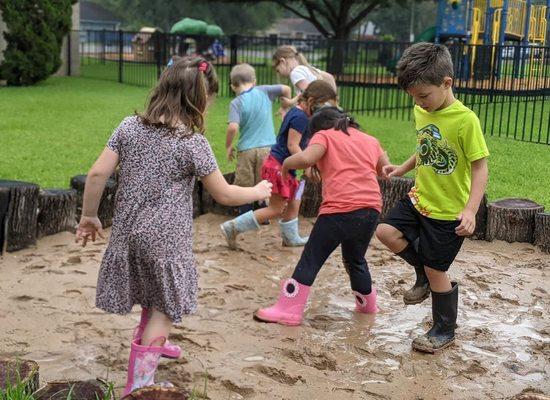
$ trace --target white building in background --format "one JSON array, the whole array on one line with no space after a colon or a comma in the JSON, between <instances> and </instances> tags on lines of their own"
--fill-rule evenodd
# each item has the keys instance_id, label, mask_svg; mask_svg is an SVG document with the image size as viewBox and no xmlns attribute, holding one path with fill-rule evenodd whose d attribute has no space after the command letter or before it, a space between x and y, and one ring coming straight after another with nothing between
<instances>
[{"instance_id":1,"label":"white building in background","mask_svg":"<svg viewBox=\"0 0 550 400\"><path fill-rule=\"evenodd\" d=\"M276 35L281 38L302 39L309 39L320 38L322 36L312 23L301 18L282 18L270 27L267 29L258 33L260 35Z\"/></svg>"},{"instance_id":2,"label":"white building in background","mask_svg":"<svg viewBox=\"0 0 550 400\"><path fill-rule=\"evenodd\" d=\"M122 22L121 18L116 15L102 6L87 0L80 0L80 29L84 31L89 30L98 30L115 31L119 29Z\"/></svg>"}]
</instances>

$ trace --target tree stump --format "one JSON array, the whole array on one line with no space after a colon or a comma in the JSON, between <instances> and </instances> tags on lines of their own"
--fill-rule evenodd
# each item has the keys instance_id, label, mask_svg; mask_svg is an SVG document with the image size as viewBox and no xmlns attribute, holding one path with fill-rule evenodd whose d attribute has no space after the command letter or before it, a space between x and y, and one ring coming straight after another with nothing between
<instances>
[{"instance_id":1,"label":"tree stump","mask_svg":"<svg viewBox=\"0 0 550 400\"><path fill-rule=\"evenodd\" d=\"M37 363L31 360L0 359L0 392L8 388L21 385L25 387L28 394L33 393L39 388L39 367Z\"/></svg>"},{"instance_id":2,"label":"tree stump","mask_svg":"<svg viewBox=\"0 0 550 400\"><path fill-rule=\"evenodd\" d=\"M478 240L484 240L486 236L487 224L488 208L487 204L488 202L486 193L484 194L479 207L478 211L476 215L476 226L474 232L470 238Z\"/></svg>"},{"instance_id":3,"label":"tree stump","mask_svg":"<svg viewBox=\"0 0 550 400\"><path fill-rule=\"evenodd\" d=\"M196 179L195 182L193 190L192 198L193 204L193 218L197 218L199 216L203 214L202 199L202 193L203 189L202 184L199 179Z\"/></svg>"},{"instance_id":4,"label":"tree stump","mask_svg":"<svg viewBox=\"0 0 550 400\"><path fill-rule=\"evenodd\" d=\"M37 238L68 230L73 230L76 223L76 206L77 198L76 191L72 189L68 190L62 189L46 189L39 192L39 200L37 226Z\"/></svg>"},{"instance_id":5,"label":"tree stump","mask_svg":"<svg viewBox=\"0 0 550 400\"><path fill-rule=\"evenodd\" d=\"M203 188L202 193L201 199L202 203L202 213L210 213L222 215L234 216L238 215L238 207L221 205L222 204L217 203L207 190ZM224 177L229 184L233 184L235 177L234 172L230 173L224 174Z\"/></svg>"},{"instance_id":6,"label":"tree stump","mask_svg":"<svg viewBox=\"0 0 550 400\"><path fill-rule=\"evenodd\" d=\"M9 206L10 190L8 187L4 187L0 186L0 257L4 251L5 237L6 232L5 225L6 227L7 214Z\"/></svg>"},{"instance_id":7,"label":"tree stump","mask_svg":"<svg viewBox=\"0 0 550 400\"><path fill-rule=\"evenodd\" d=\"M86 381L56 381L48 382L46 386L42 388L34 394L34 399L39 400L65 400L69 398L76 400L103 400L112 399L113 397L112 393L110 393L108 385L104 382L100 380L88 380ZM72 395L69 397L69 392Z\"/></svg>"},{"instance_id":8,"label":"tree stump","mask_svg":"<svg viewBox=\"0 0 550 400\"><path fill-rule=\"evenodd\" d=\"M379 178L378 179L382 196L383 202L382 212L380 217L383 218L391 208L393 208L396 203L403 198L406 197L409 192L414 185L414 180L410 178L398 177L394 177L389 180L386 180Z\"/></svg>"},{"instance_id":9,"label":"tree stump","mask_svg":"<svg viewBox=\"0 0 550 400\"><path fill-rule=\"evenodd\" d=\"M304 190L301 201L300 210L300 214L304 217L317 217L322 201L322 186L321 182L314 182L306 178L304 178L306 181Z\"/></svg>"},{"instance_id":10,"label":"tree stump","mask_svg":"<svg viewBox=\"0 0 550 400\"><path fill-rule=\"evenodd\" d=\"M158 386L149 386L134 391L121 399L122 400L187 400L190 396L189 392L183 389L175 388L165 388Z\"/></svg>"},{"instance_id":11,"label":"tree stump","mask_svg":"<svg viewBox=\"0 0 550 400\"><path fill-rule=\"evenodd\" d=\"M7 251L14 251L22 249L36 243L37 210L38 208L39 186L31 183L16 181L0 180L0 187L2 191L0 195L0 218L3 220L0 228L3 232L2 241L0 244L0 254L4 249Z\"/></svg>"},{"instance_id":12,"label":"tree stump","mask_svg":"<svg viewBox=\"0 0 550 400\"><path fill-rule=\"evenodd\" d=\"M542 251L546 253L550 253L550 213L541 213L543 212L535 214L535 219L534 244L539 247Z\"/></svg>"},{"instance_id":13,"label":"tree stump","mask_svg":"<svg viewBox=\"0 0 550 400\"><path fill-rule=\"evenodd\" d=\"M544 207L530 200L526 199L510 198L512 199L502 199L488 204L487 241L496 240L504 240L510 243L515 242L524 242L533 243L534 237L535 219L535 215L543 211Z\"/></svg>"},{"instance_id":14,"label":"tree stump","mask_svg":"<svg viewBox=\"0 0 550 400\"><path fill-rule=\"evenodd\" d=\"M115 196L117 188L117 183L115 179L109 178L106 183L100 203L98 211L98 216L104 228L111 226L114 212L115 202ZM77 191L76 219L79 220L81 215L83 196L86 178L86 175L79 175L72 178L70 183L71 187Z\"/></svg>"}]
</instances>

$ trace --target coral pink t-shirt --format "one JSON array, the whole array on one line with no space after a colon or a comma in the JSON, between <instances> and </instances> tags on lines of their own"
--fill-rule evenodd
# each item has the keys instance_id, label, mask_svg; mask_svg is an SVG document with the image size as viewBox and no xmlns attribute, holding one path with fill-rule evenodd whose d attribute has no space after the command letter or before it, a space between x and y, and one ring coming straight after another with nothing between
<instances>
[{"instance_id":1,"label":"coral pink t-shirt","mask_svg":"<svg viewBox=\"0 0 550 400\"><path fill-rule=\"evenodd\" d=\"M318 144L324 147L326 151L323 157L316 164L321 174L322 180L322 193L323 199L318 215L350 212L363 208L372 208L381 212L382 204L380 189L377 179L376 167L383 151L377 139L351 127L348 130L349 136L341 131L333 129L318 131L311 139L309 145Z\"/></svg>"}]
</instances>

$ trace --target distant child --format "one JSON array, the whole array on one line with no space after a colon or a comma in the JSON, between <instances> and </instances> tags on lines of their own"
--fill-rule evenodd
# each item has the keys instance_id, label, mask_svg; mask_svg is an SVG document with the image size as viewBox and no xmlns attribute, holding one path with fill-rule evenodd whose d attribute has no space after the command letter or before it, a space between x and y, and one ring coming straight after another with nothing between
<instances>
[{"instance_id":1,"label":"distant child","mask_svg":"<svg viewBox=\"0 0 550 400\"><path fill-rule=\"evenodd\" d=\"M372 285L371 278L365 256L369 243L375 231L382 206L382 200L377 177L382 175L382 168L389 163L387 157L376 139L360 131L355 121L338 109L333 107L320 109L311 119L310 126L313 135L307 149L286 159L282 168L282 176L285 177L291 169L302 169L316 165L320 172L322 185L322 202L317 219L305 248L291 278L281 282L281 289L277 303L270 307L257 310L254 317L266 322L275 322L286 325L297 325L301 323L310 288L322 266L335 249L341 244L343 261L351 282L351 288L355 297L356 311L363 313L377 313L376 303L377 291Z\"/></svg>"},{"instance_id":2,"label":"distant child","mask_svg":"<svg viewBox=\"0 0 550 400\"><path fill-rule=\"evenodd\" d=\"M431 289L433 326L427 333L413 340L412 346L415 350L432 353L449 345L454 341L458 301L458 284L451 281L446 273L461 248L465 236L471 235L475 228L475 217L488 180L487 160L488 152L478 118L475 113L454 97L452 86L453 82L453 63L448 49L441 44L417 43L406 50L397 65L398 84L413 98L416 104L414 110L417 139L416 153L401 165L391 165L384 168L388 176L401 176L415 168L415 184L407 197L401 200L387 215L377 229L376 235L388 248L414 267L416 272L416 281L413 287L404 293L404 303L409 304L420 303L429 296Z\"/></svg>"},{"instance_id":3,"label":"distant child","mask_svg":"<svg viewBox=\"0 0 550 400\"><path fill-rule=\"evenodd\" d=\"M237 97L231 101L226 136L226 145L227 157L230 162L234 159L233 139L239 134L237 146L237 161L234 184L239 186L250 187L261 181L261 169L263 162L269 154L271 147L275 142L275 135L273 121L272 101L279 98L284 106L291 96L290 87L283 85L273 85L255 86L256 80L254 68L248 64L238 64L232 68L230 75L231 87ZM240 207L240 215L253 209L254 205L250 204Z\"/></svg>"},{"instance_id":4,"label":"distant child","mask_svg":"<svg viewBox=\"0 0 550 400\"><path fill-rule=\"evenodd\" d=\"M178 358L182 349L167 342L172 323L179 323L184 315L194 313L197 305L197 274L192 247L192 193L196 177L201 177L204 186L219 203L229 205L237 205L269 198L271 185L265 181L250 189L228 185L218 168L212 151L204 135L204 111L218 89L218 82L213 66L201 57L189 57L176 61L164 71L152 93L146 110L143 114L125 118L114 132L105 148L87 175L81 220L77 228L76 239L85 246L88 240L95 241L97 235L102 236L102 226L96 214L106 180L119 166L119 177L114 219L108 246L103 258L98 279L96 306L106 311L118 314L129 314L136 303L142 307L141 321L135 331L131 346L125 395L138 388L152 384L160 356Z\"/></svg>"},{"instance_id":5,"label":"distant child","mask_svg":"<svg viewBox=\"0 0 550 400\"><path fill-rule=\"evenodd\" d=\"M285 45L277 48L272 58L273 66L277 73L282 77L289 78L296 92L296 96L290 100L292 104L297 104L299 95L305 90L311 82L318 80L322 80L330 84L336 92L336 83L334 77L330 74L324 71L318 69L310 65L304 55L299 52L294 46Z\"/></svg>"},{"instance_id":6,"label":"distant child","mask_svg":"<svg viewBox=\"0 0 550 400\"><path fill-rule=\"evenodd\" d=\"M248 231L259 229L260 224L271 219L280 218L279 224L284 246L302 246L307 242L307 238L302 238L299 234L298 215L300 207L300 200L295 198L299 184L296 178L296 171L292 169L286 177L281 176L281 169L284 161L292 155L300 152L306 148L309 140L308 119L316 107L326 104L337 105L337 95L331 85L322 81L318 81L311 84L302 95L300 103L286 113L280 128L276 144L272 146L269 156L263 163L261 176L273 184L273 190L268 207L250 211L221 225L221 228L230 248L236 248L236 239L238 234Z\"/></svg>"}]
</instances>

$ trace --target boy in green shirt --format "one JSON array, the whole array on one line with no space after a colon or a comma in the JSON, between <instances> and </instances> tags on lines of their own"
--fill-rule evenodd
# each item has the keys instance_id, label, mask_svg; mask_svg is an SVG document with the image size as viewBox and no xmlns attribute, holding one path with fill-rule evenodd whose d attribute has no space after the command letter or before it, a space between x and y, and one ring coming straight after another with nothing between
<instances>
[{"instance_id":1,"label":"boy in green shirt","mask_svg":"<svg viewBox=\"0 0 550 400\"><path fill-rule=\"evenodd\" d=\"M417 135L416 153L401 165L389 165L383 168L386 177L401 176L415 168L415 184L409 194L392 208L377 229L376 234L381 242L415 268L416 280L414 287L404 293L404 301L407 305L420 303L432 294L433 326L427 333L413 340L412 346L415 350L432 353L449 345L454 341L458 299L458 283L450 281L446 272L459 252L465 236L471 235L475 228L475 217L487 183L488 170L486 157L489 155L477 115L454 97L452 87L454 74L452 60L448 49L443 45L427 43L418 43L407 49L397 65L398 83L416 102L414 110Z\"/></svg>"}]
</instances>

